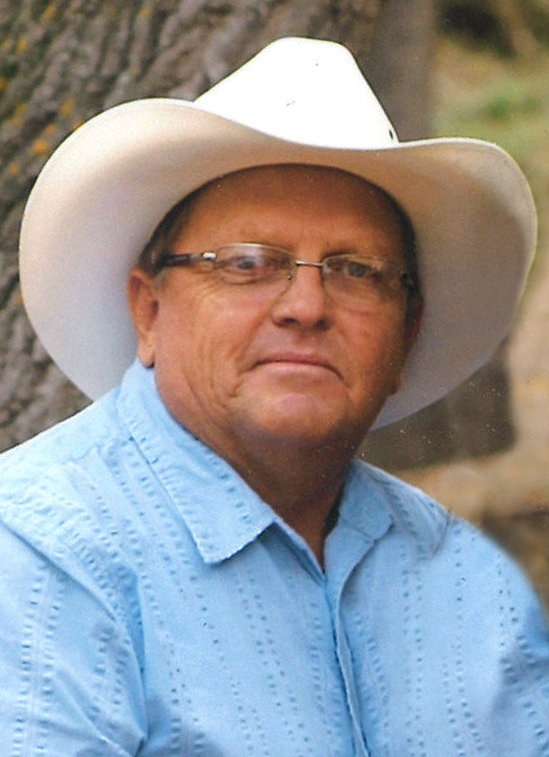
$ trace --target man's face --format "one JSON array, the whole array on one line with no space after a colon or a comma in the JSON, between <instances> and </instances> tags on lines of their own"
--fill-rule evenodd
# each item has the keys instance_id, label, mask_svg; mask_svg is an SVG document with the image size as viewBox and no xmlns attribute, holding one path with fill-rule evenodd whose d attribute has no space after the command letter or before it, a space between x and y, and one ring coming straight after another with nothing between
<instances>
[{"instance_id":1,"label":"man's face","mask_svg":"<svg viewBox=\"0 0 549 757\"><path fill-rule=\"evenodd\" d=\"M139 336L139 356L146 365L154 364L162 400L176 420L230 461L238 448L271 440L312 447L329 442L358 444L386 400L398 387L402 366L414 335L406 324L406 296L404 291L362 312L334 303L325 292L318 268L300 267L287 291L273 296L266 290L223 283L215 272L188 267L169 269L156 281L134 268L129 285L130 303ZM272 166L235 173L207 187L197 200L187 224L171 253L203 252L229 243L254 242L285 248L300 259L317 263L330 253L353 251L384 257L404 267L400 222L383 193L359 178L332 169L298 166Z\"/></svg>"}]
</instances>

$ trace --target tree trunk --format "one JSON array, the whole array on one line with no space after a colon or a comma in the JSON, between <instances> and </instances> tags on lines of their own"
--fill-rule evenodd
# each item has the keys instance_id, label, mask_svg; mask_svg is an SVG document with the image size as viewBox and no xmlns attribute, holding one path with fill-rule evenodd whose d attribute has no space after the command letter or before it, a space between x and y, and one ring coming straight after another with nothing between
<instances>
[{"instance_id":1,"label":"tree trunk","mask_svg":"<svg viewBox=\"0 0 549 757\"><path fill-rule=\"evenodd\" d=\"M372 86L382 101L389 117L395 126L401 142L430 136L432 126L431 107L432 75L436 25L435 14L435 0L389 0L383 6L373 35L371 48L364 61L364 69Z\"/></svg>"},{"instance_id":2,"label":"tree trunk","mask_svg":"<svg viewBox=\"0 0 549 757\"><path fill-rule=\"evenodd\" d=\"M80 123L106 107L135 98L164 95L193 99L271 40L288 35L324 38L342 42L362 61L368 52L376 19L383 0L241 0L237 3L226 0L36 0L0 0L0 247L0 449L6 449L86 405L86 400L61 374L45 354L23 312L18 281L16 247L23 206L37 174L52 150Z\"/></svg>"}]
</instances>

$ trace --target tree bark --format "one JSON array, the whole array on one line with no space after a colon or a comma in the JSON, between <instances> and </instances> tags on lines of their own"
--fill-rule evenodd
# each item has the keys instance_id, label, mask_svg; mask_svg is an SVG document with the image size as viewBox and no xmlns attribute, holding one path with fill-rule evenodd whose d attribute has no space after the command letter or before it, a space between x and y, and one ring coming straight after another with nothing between
<instances>
[{"instance_id":1,"label":"tree bark","mask_svg":"<svg viewBox=\"0 0 549 757\"><path fill-rule=\"evenodd\" d=\"M19 442L84 406L87 400L61 375L38 342L22 308L17 269L17 239L24 203L37 174L53 149L79 124L105 108L135 98L165 95L193 99L272 40L281 36L306 36L341 41L362 61L369 49L376 19L383 0L240 0L236 3L223 0L21 0L0 0L0 253L0 450Z\"/></svg>"},{"instance_id":2,"label":"tree bark","mask_svg":"<svg viewBox=\"0 0 549 757\"><path fill-rule=\"evenodd\" d=\"M435 0L388 0L382 8L373 35L371 48L364 61L364 69L373 88L381 99L389 117L395 126L401 141L430 137L432 125L431 103L433 56L435 47L436 15Z\"/></svg>"}]
</instances>

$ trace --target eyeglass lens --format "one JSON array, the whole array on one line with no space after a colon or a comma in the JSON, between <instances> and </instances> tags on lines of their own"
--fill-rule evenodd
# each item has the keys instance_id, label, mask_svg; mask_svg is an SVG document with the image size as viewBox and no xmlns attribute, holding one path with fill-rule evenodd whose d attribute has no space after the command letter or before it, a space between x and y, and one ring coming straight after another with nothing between
<instances>
[{"instance_id":1,"label":"eyeglass lens","mask_svg":"<svg viewBox=\"0 0 549 757\"><path fill-rule=\"evenodd\" d=\"M291 253L282 249L258 245L247 244L227 246L217 249L214 266L223 280L231 284L282 284L287 287L296 274L297 268L301 266L308 266L318 268L328 295L342 302L353 301L354 305L361 302L366 306L372 303L372 298L382 300L402 290L402 272L393 263L378 258L361 255L334 254L326 257L320 264L297 260Z\"/></svg>"}]
</instances>

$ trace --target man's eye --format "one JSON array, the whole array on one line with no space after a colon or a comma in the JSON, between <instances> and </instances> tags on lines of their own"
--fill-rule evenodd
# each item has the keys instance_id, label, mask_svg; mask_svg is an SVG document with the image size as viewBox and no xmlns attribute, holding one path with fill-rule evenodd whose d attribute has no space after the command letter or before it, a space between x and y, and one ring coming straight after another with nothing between
<instances>
[{"instance_id":1,"label":"man's eye","mask_svg":"<svg viewBox=\"0 0 549 757\"><path fill-rule=\"evenodd\" d=\"M231 272L243 274L250 272L251 273L256 273L265 268L265 261L263 257L246 254L242 255L234 255L218 262L218 266L227 272Z\"/></svg>"},{"instance_id":2,"label":"man's eye","mask_svg":"<svg viewBox=\"0 0 549 757\"><path fill-rule=\"evenodd\" d=\"M268 274L268 269L267 262L263 256L245 254L241 255L235 255L221 262L218 267L222 278L230 283L239 284L247 284L257 282L263 280Z\"/></svg>"},{"instance_id":3,"label":"man's eye","mask_svg":"<svg viewBox=\"0 0 549 757\"><path fill-rule=\"evenodd\" d=\"M374 280L378 280L383 278L383 270L370 262L365 261L342 258L332 260L330 266L332 271L353 279Z\"/></svg>"},{"instance_id":4,"label":"man's eye","mask_svg":"<svg viewBox=\"0 0 549 757\"><path fill-rule=\"evenodd\" d=\"M228 264L232 267L241 271L254 270L263 265L264 261L258 259L252 256L244 256L231 259Z\"/></svg>"},{"instance_id":5,"label":"man's eye","mask_svg":"<svg viewBox=\"0 0 549 757\"><path fill-rule=\"evenodd\" d=\"M345 274L353 278L371 278L381 273L372 266L365 263L349 260L347 263L344 270Z\"/></svg>"},{"instance_id":6,"label":"man's eye","mask_svg":"<svg viewBox=\"0 0 549 757\"><path fill-rule=\"evenodd\" d=\"M237 258L231 260L230 265L231 267L240 271L263 271L264 273L287 269L291 264L289 258L277 255L263 255L261 256L244 256Z\"/></svg>"}]
</instances>

